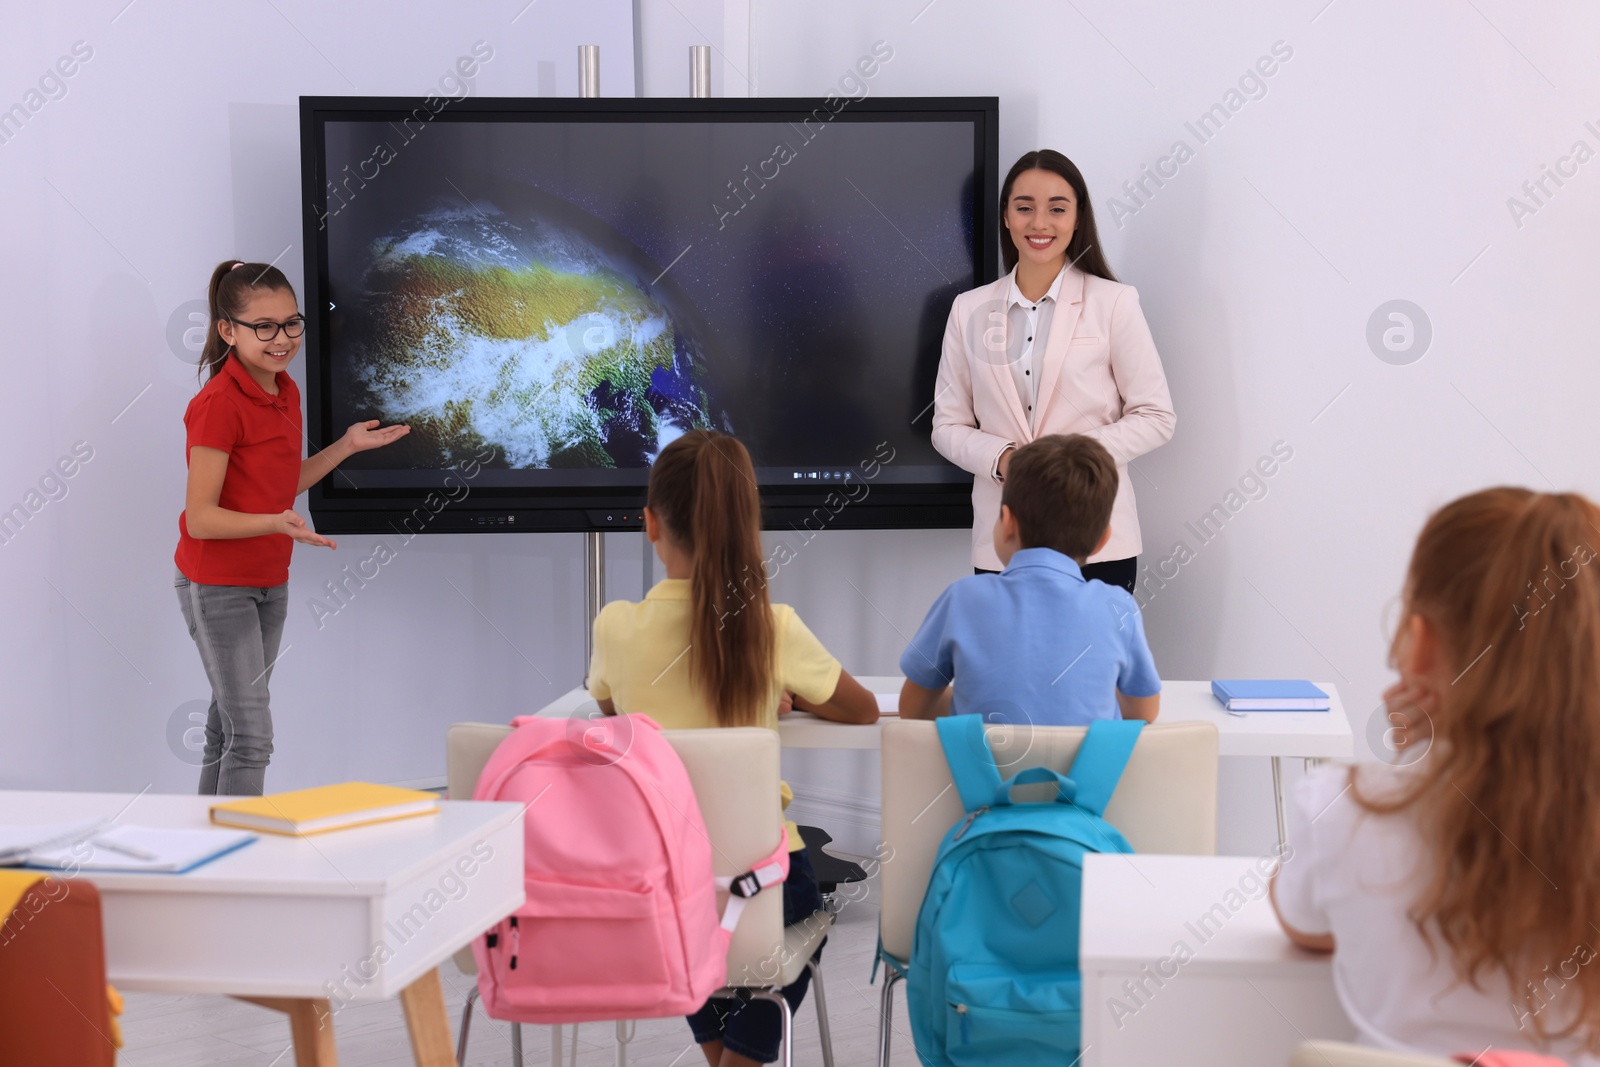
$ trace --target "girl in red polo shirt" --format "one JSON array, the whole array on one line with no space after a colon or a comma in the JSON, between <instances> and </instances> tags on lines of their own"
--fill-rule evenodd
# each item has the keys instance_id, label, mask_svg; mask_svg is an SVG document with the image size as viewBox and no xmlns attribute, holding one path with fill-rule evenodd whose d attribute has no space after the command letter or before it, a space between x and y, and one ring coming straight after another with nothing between
<instances>
[{"instance_id":1,"label":"girl in red polo shirt","mask_svg":"<svg viewBox=\"0 0 1600 1067\"><path fill-rule=\"evenodd\" d=\"M229 260L217 266L208 289L211 324L200 365L208 380L186 410L188 479L176 556L178 600L213 690L199 791L203 795L260 795L273 746L268 687L286 619L288 567L294 542L335 548L335 542L316 533L292 509L295 498L351 454L386 445L409 432L403 424L380 429L377 420L355 424L333 445L302 461L303 430L298 387L284 371L298 350L305 323L289 280L273 265Z\"/></svg>"}]
</instances>

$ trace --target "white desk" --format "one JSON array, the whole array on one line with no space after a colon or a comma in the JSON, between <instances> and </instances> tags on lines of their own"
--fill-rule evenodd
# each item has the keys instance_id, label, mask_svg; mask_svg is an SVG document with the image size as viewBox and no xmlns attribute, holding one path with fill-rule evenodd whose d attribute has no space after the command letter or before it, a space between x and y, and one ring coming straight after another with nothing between
<instances>
[{"instance_id":1,"label":"white desk","mask_svg":"<svg viewBox=\"0 0 1600 1067\"><path fill-rule=\"evenodd\" d=\"M1298 949L1284 937L1266 895L1265 858L1089 855L1084 863L1080 953L1084 1067L1145 1067L1155 1064L1231 1067L1284 1067L1295 1045L1307 1039L1351 1040L1355 1031L1335 998L1329 956ZM1180 964L1180 942L1192 957Z\"/></svg>"},{"instance_id":2,"label":"white desk","mask_svg":"<svg viewBox=\"0 0 1600 1067\"><path fill-rule=\"evenodd\" d=\"M1354 757L1353 734L1337 688L1329 682L1315 683L1330 695L1331 710L1324 712L1261 712L1238 715L1228 713L1211 694L1209 681L1164 680L1158 722L1210 721L1219 731L1219 756L1269 757L1272 761L1274 794L1280 846L1286 841L1281 759L1286 758L1325 759ZM779 732L782 745L789 748L876 749L881 745L879 727L834 723L797 711L780 719ZM554 717L588 717L598 713L597 705L582 687L571 690L536 713ZM904 679L898 676L865 676L857 680L880 697L880 706L894 708Z\"/></svg>"},{"instance_id":3,"label":"white desk","mask_svg":"<svg viewBox=\"0 0 1600 1067\"><path fill-rule=\"evenodd\" d=\"M233 995L290 1013L301 1063L332 1063L332 1028L320 1023L348 1002L402 997L418 1064L455 1064L437 971L439 962L524 903L522 807L515 803L443 802L440 813L304 838L262 834L257 841L182 875L81 872L101 894L108 978L124 989ZM164 827L205 827L212 798L196 796L0 791L0 823L54 823L118 815L118 823ZM320 1046L314 1050L301 1048L303 1038Z\"/></svg>"}]
</instances>

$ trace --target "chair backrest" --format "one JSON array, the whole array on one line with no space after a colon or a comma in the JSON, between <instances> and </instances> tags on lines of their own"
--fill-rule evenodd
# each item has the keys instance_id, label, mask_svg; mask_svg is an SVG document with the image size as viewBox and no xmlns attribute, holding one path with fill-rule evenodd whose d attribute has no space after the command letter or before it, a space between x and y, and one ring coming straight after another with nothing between
<instances>
[{"instance_id":1,"label":"chair backrest","mask_svg":"<svg viewBox=\"0 0 1600 1067\"><path fill-rule=\"evenodd\" d=\"M468 722L452 724L447 730L447 800L471 800L478 780L493 751L513 730L509 725Z\"/></svg>"},{"instance_id":2,"label":"chair backrest","mask_svg":"<svg viewBox=\"0 0 1600 1067\"><path fill-rule=\"evenodd\" d=\"M1459 1067L1453 1060L1385 1051L1340 1042L1312 1041L1298 1045L1289 1062L1289 1067Z\"/></svg>"},{"instance_id":3,"label":"chair backrest","mask_svg":"<svg viewBox=\"0 0 1600 1067\"><path fill-rule=\"evenodd\" d=\"M508 724L456 723L447 729L447 800L471 800L478 780L493 751L513 730ZM457 950L453 958L459 970L466 976L476 975L478 968L470 944Z\"/></svg>"},{"instance_id":4,"label":"chair backrest","mask_svg":"<svg viewBox=\"0 0 1600 1067\"><path fill-rule=\"evenodd\" d=\"M713 867L718 878L741 874L777 848L783 824L780 790L780 744L777 732L769 729L750 727L663 731L687 769L713 848ZM774 886L750 899L739 921L729 949L727 979L729 985L760 984L761 978L774 978L782 966L784 932L781 888Z\"/></svg>"},{"instance_id":5,"label":"chair backrest","mask_svg":"<svg viewBox=\"0 0 1600 1067\"><path fill-rule=\"evenodd\" d=\"M880 929L884 951L901 960L909 959L916 921L941 839L964 814L933 722L887 719L882 725L882 837ZM1215 853L1216 834L1218 737L1215 726L1207 722L1148 725L1143 731L1104 816L1140 852L1205 855ZM985 730L1004 778L1028 767L1045 766L1065 774L1086 732L1085 727L990 726ZM1023 800L1048 800L1052 785L1019 786L1014 796Z\"/></svg>"},{"instance_id":6,"label":"chair backrest","mask_svg":"<svg viewBox=\"0 0 1600 1067\"><path fill-rule=\"evenodd\" d=\"M782 820L778 734L762 727L663 731L688 772L713 848L714 871L717 876L740 875L776 848ZM752 983L779 965L783 940L782 896L776 887L749 900L732 940L728 958L729 984ZM470 800L480 775L492 752L513 729L502 724L456 723L447 732L447 798ZM465 956L470 960L470 949L456 955Z\"/></svg>"},{"instance_id":7,"label":"chair backrest","mask_svg":"<svg viewBox=\"0 0 1600 1067\"><path fill-rule=\"evenodd\" d=\"M122 1041L108 992L101 896L90 879L33 870L0 870L0 1063L27 1064L31 1067L114 1067Z\"/></svg>"}]
</instances>

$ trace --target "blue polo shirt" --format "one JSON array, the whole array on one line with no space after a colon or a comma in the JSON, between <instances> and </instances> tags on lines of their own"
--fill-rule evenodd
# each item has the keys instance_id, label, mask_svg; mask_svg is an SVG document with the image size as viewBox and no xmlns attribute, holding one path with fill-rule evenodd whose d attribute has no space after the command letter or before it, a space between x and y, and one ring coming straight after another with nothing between
<instances>
[{"instance_id":1,"label":"blue polo shirt","mask_svg":"<svg viewBox=\"0 0 1600 1067\"><path fill-rule=\"evenodd\" d=\"M947 588L934 604L899 663L906 679L935 692L953 683L952 714L979 713L989 722L1047 725L1084 725L1094 720L1121 718L1115 692L1141 697L1160 693L1160 680L1144 634L1138 603L1124 588L1084 579L1077 562L1051 548L1017 550L1002 573L964 577Z\"/></svg>"}]
</instances>

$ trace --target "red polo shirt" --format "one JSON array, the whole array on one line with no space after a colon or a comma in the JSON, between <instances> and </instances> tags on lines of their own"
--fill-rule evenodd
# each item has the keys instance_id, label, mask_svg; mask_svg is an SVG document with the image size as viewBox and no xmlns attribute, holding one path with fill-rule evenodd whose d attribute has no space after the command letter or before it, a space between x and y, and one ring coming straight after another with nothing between
<instances>
[{"instance_id":1,"label":"red polo shirt","mask_svg":"<svg viewBox=\"0 0 1600 1067\"><path fill-rule=\"evenodd\" d=\"M197 445L228 452L229 460L218 503L224 509L246 513L275 515L293 507L302 464L302 420L299 389L285 372L276 374L277 396L267 394L232 355L192 400L185 413L186 451ZM286 583L293 542L285 533L233 539L199 539L189 536L184 516L180 514L180 539L174 559L180 571L192 581L202 584L267 587Z\"/></svg>"}]
</instances>

